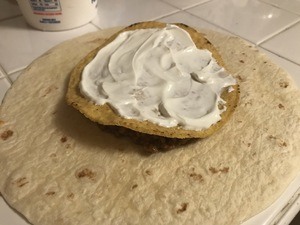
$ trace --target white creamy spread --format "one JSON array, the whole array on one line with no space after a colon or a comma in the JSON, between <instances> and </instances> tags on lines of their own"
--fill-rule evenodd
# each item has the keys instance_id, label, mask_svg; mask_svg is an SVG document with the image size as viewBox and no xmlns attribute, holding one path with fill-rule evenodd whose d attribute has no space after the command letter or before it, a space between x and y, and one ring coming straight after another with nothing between
<instances>
[{"instance_id":1,"label":"white creamy spread","mask_svg":"<svg viewBox=\"0 0 300 225\"><path fill-rule=\"evenodd\" d=\"M220 115L226 108L219 109L218 105L226 103L219 97L224 89L237 83L235 79L223 68L219 66L210 51L197 48L187 32L175 25L169 25L162 29L142 29L123 32L113 41L100 50L95 57L83 70L80 85L80 89L83 95L96 104L101 105L107 103L124 118L140 120L147 120L159 125L167 127L180 126L186 129L201 130L209 127L221 119Z\"/></svg>"}]
</instances>

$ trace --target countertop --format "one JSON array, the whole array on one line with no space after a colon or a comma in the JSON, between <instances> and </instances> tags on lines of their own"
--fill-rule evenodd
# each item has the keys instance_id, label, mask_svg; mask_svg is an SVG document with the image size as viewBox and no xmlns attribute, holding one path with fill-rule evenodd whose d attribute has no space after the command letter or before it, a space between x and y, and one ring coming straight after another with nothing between
<instances>
[{"instance_id":1,"label":"countertop","mask_svg":"<svg viewBox=\"0 0 300 225\"><path fill-rule=\"evenodd\" d=\"M240 37L250 42L258 47L260 51L268 55L270 59L289 73L300 88L300 0L194 0L99 0L98 5L98 14L90 23L72 30L56 32L45 32L37 30L27 25L15 0L0 0L0 104L6 92L26 67L35 59L52 47L66 40L91 32L116 26L128 25L139 21L154 20L165 22L181 22L193 27L210 29ZM300 189L294 188L287 190L283 198L285 203L278 207L269 209L269 213L262 216L263 224L289 224L300 209ZM14 225L27 223L9 207L0 196L0 225ZM296 183L300 188L300 179ZM251 224L259 224L255 222Z\"/></svg>"}]
</instances>

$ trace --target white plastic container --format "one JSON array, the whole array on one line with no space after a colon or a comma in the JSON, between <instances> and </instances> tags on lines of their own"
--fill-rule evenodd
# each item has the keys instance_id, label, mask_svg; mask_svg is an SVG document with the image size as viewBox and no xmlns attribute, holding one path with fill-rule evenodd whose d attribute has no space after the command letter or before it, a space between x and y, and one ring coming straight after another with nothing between
<instances>
[{"instance_id":1,"label":"white plastic container","mask_svg":"<svg viewBox=\"0 0 300 225\"><path fill-rule=\"evenodd\" d=\"M93 19L97 12L97 0L17 0L22 13L28 23L33 27L41 30L48 31L57 31L70 29L78 27L83 25L89 22Z\"/></svg>"}]
</instances>

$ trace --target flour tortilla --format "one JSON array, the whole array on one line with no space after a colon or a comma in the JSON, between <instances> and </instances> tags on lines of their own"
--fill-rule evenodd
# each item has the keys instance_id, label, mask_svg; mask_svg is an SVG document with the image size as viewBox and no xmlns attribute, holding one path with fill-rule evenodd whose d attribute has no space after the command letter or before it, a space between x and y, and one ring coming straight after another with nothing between
<instances>
[{"instance_id":1,"label":"flour tortilla","mask_svg":"<svg viewBox=\"0 0 300 225\"><path fill-rule=\"evenodd\" d=\"M11 206L21 213L33 224L39 225L62 224L66 225L117 224L203 224L207 225L238 224L261 211L274 202L296 176L300 170L300 122L300 93L286 73L271 62L255 48L237 37L232 37L209 31L205 31L209 40L215 45L227 66L240 81L241 98L238 107L230 120L219 132L194 144L167 152L150 155L144 155L139 147L124 139L119 139L100 130L97 125L64 102L70 71L86 54L101 44L104 39L117 30L101 31L83 36L66 42L54 48L32 63L13 85L6 96L0 110L0 192Z\"/></svg>"}]
</instances>

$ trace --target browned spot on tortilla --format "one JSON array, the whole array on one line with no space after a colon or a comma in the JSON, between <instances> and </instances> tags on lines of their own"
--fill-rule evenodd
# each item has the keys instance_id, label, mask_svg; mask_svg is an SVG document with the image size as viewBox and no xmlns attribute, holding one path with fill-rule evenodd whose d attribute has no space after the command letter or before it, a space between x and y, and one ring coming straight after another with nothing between
<instances>
[{"instance_id":1,"label":"browned spot on tortilla","mask_svg":"<svg viewBox=\"0 0 300 225\"><path fill-rule=\"evenodd\" d=\"M281 81L279 84L280 87L283 88L287 88L289 85L289 83L285 81Z\"/></svg>"},{"instance_id":2,"label":"browned spot on tortilla","mask_svg":"<svg viewBox=\"0 0 300 225\"><path fill-rule=\"evenodd\" d=\"M57 156L56 153L53 153L48 156L52 157L56 157Z\"/></svg>"},{"instance_id":3,"label":"browned spot on tortilla","mask_svg":"<svg viewBox=\"0 0 300 225\"><path fill-rule=\"evenodd\" d=\"M236 78L241 82L243 81L243 79L239 74Z\"/></svg>"},{"instance_id":4,"label":"browned spot on tortilla","mask_svg":"<svg viewBox=\"0 0 300 225\"><path fill-rule=\"evenodd\" d=\"M287 147L287 143L282 139L278 137L271 135L269 135L268 138L270 140L274 140L276 144L280 147Z\"/></svg>"},{"instance_id":5,"label":"browned spot on tortilla","mask_svg":"<svg viewBox=\"0 0 300 225\"><path fill-rule=\"evenodd\" d=\"M281 109L285 109L285 108L281 103L277 105L279 106L278 107Z\"/></svg>"},{"instance_id":6,"label":"browned spot on tortilla","mask_svg":"<svg viewBox=\"0 0 300 225\"><path fill-rule=\"evenodd\" d=\"M11 130L5 130L5 131L1 133L1 138L2 140L6 140L12 136L13 135L13 131Z\"/></svg>"},{"instance_id":7,"label":"browned spot on tortilla","mask_svg":"<svg viewBox=\"0 0 300 225\"><path fill-rule=\"evenodd\" d=\"M257 70L255 69L257 68L253 68L253 71Z\"/></svg>"},{"instance_id":8,"label":"browned spot on tortilla","mask_svg":"<svg viewBox=\"0 0 300 225\"><path fill-rule=\"evenodd\" d=\"M242 52L242 55L246 55L246 53Z\"/></svg>"},{"instance_id":9,"label":"browned spot on tortilla","mask_svg":"<svg viewBox=\"0 0 300 225\"><path fill-rule=\"evenodd\" d=\"M67 137L65 136L64 136L59 140L63 143L67 141Z\"/></svg>"},{"instance_id":10,"label":"browned spot on tortilla","mask_svg":"<svg viewBox=\"0 0 300 225\"><path fill-rule=\"evenodd\" d=\"M218 170L213 167L210 167L209 169L213 174L218 173Z\"/></svg>"},{"instance_id":11,"label":"browned spot on tortilla","mask_svg":"<svg viewBox=\"0 0 300 225\"><path fill-rule=\"evenodd\" d=\"M252 106L252 102L250 101L247 102L243 105L247 106L250 105L248 106Z\"/></svg>"},{"instance_id":12,"label":"browned spot on tortilla","mask_svg":"<svg viewBox=\"0 0 300 225\"><path fill-rule=\"evenodd\" d=\"M275 139L277 139L275 136L271 135L268 136L268 137L270 140Z\"/></svg>"},{"instance_id":13,"label":"browned spot on tortilla","mask_svg":"<svg viewBox=\"0 0 300 225\"><path fill-rule=\"evenodd\" d=\"M131 188L132 190L138 187L137 183L136 185L135 183Z\"/></svg>"},{"instance_id":14,"label":"browned spot on tortilla","mask_svg":"<svg viewBox=\"0 0 300 225\"><path fill-rule=\"evenodd\" d=\"M45 195L50 196L56 195L55 194L55 192L54 191L50 191L50 192L45 193Z\"/></svg>"},{"instance_id":15,"label":"browned spot on tortilla","mask_svg":"<svg viewBox=\"0 0 300 225\"><path fill-rule=\"evenodd\" d=\"M256 152L255 152L251 155L254 156L256 155Z\"/></svg>"},{"instance_id":16,"label":"browned spot on tortilla","mask_svg":"<svg viewBox=\"0 0 300 225\"><path fill-rule=\"evenodd\" d=\"M251 143L247 143L244 141L241 142L248 147L252 146L251 145Z\"/></svg>"},{"instance_id":17,"label":"browned spot on tortilla","mask_svg":"<svg viewBox=\"0 0 300 225\"><path fill-rule=\"evenodd\" d=\"M152 175L152 171L151 170L147 170L144 172L148 175Z\"/></svg>"},{"instance_id":18,"label":"browned spot on tortilla","mask_svg":"<svg viewBox=\"0 0 300 225\"><path fill-rule=\"evenodd\" d=\"M68 200L69 199L73 199L75 195L72 193L71 193L67 195Z\"/></svg>"},{"instance_id":19,"label":"browned spot on tortilla","mask_svg":"<svg viewBox=\"0 0 300 225\"><path fill-rule=\"evenodd\" d=\"M195 181L203 182L202 181L204 180L202 175L200 174L194 173L189 174L189 176Z\"/></svg>"},{"instance_id":20,"label":"browned spot on tortilla","mask_svg":"<svg viewBox=\"0 0 300 225\"><path fill-rule=\"evenodd\" d=\"M219 170L221 173L228 173L229 169L229 167L225 167Z\"/></svg>"},{"instance_id":21,"label":"browned spot on tortilla","mask_svg":"<svg viewBox=\"0 0 300 225\"><path fill-rule=\"evenodd\" d=\"M183 213L183 212L187 210L188 203L182 203L179 209L177 209L177 214Z\"/></svg>"},{"instance_id":22,"label":"browned spot on tortilla","mask_svg":"<svg viewBox=\"0 0 300 225\"><path fill-rule=\"evenodd\" d=\"M278 142L278 146L281 147L287 147L287 143L285 141L281 140Z\"/></svg>"},{"instance_id":23,"label":"browned spot on tortilla","mask_svg":"<svg viewBox=\"0 0 300 225\"><path fill-rule=\"evenodd\" d=\"M239 60L240 63L244 63L244 60Z\"/></svg>"},{"instance_id":24,"label":"browned spot on tortilla","mask_svg":"<svg viewBox=\"0 0 300 225\"><path fill-rule=\"evenodd\" d=\"M29 183L29 180L28 182L26 177L22 177L13 182L14 185L15 183L18 187L22 187Z\"/></svg>"},{"instance_id":25,"label":"browned spot on tortilla","mask_svg":"<svg viewBox=\"0 0 300 225\"><path fill-rule=\"evenodd\" d=\"M4 121L2 120L0 120L0 126L4 124Z\"/></svg>"},{"instance_id":26,"label":"browned spot on tortilla","mask_svg":"<svg viewBox=\"0 0 300 225\"><path fill-rule=\"evenodd\" d=\"M71 144L66 144L66 146L65 146L68 150L71 146Z\"/></svg>"},{"instance_id":27,"label":"browned spot on tortilla","mask_svg":"<svg viewBox=\"0 0 300 225\"><path fill-rule=\"evenodd\" d=\"M228 173L229 169L229 167L224 167L220 169L217 169L213 167L210 167L209 170L211 172L214 174L221 172L222 173Z\"/></svg>"},{"instance_id":28,"label":"browned spot on tortilla","mask_svg":"<svg viewBox=\"0 0 300 225\"><path fill-rule=\"evenodd\" d=\"M59 88L53 85L52 85L45 90L43 95L41 96L44 97L45 97L54 90L57 90Z\"/></svg>"},{"instance_id":29,"label":"browned spot on tortilla","mask_svg":"<svg viewBox=\"0 0 300 225\"><path fill-rule=\"evenodd\" d=\"M87 178L91 180L94 180L96 176L96 173L92 171L87 168L86 168L82 170L81 170L76 173L76 176L78 179Z\"/></svg>"}]
</instances>

